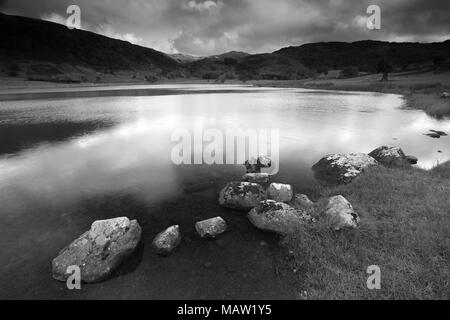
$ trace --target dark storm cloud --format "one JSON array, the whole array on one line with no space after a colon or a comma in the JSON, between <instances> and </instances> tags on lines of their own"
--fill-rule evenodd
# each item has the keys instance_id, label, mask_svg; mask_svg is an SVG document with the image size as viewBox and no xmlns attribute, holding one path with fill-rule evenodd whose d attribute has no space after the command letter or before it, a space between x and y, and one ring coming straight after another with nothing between
<instances>
[{"instance_id":1,"label":"dark storm cloud","mask_svg":"<svg viewBox=\"0 0 450 320\"><path fill-rule=\"evenodd\" d=\"M318 41L354 41L364 39L376 39L394 41L439 41L450 38L450 0L275 0L105 0L15 0L0 1L3 12L40 18L63 23L67 16L65 12L68 5L77 4L82 8L82 28L165 51L173 51L201 55L213 54L231 50L254 52L274 51L280 47ZM382 30L373 31L366 29L367 6L372 5L380 5L382 12Z\"/></svg>"}]
</instances>

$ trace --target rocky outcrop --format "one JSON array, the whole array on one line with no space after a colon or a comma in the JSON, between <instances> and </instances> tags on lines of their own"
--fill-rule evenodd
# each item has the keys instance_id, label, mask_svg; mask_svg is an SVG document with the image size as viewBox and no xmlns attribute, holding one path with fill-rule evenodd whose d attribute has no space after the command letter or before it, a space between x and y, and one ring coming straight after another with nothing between
<instances>
[{"instance_id":1,"label":"rocky outcrop","mask_svg":"<svg viewBox=\"0 0 450 320\"><path fill-rule=\"evenodd\" d=\"M225 220L220 217L215 217L217 218L214 218L202 221L196 223L195 228L200 237L205 238L215 238L226 231L227 227Z\"/></svg>"},{"instance_id":2,"label":"rocky outcrop","mask_svg":"<svg viewBox=\"0 0 450 320\"><path fill-rule=\"evenodd\" d=\"M297 230L298 226L305 222L312 221L311 217L301 210L297 210L290 206L284 203L271 200L267 200L262 202L248 213L248 218L255 227L262 230L273 232L279 234L288 234Z\"/></svg>"},{"instance_id":3,"label":"rocky outcrop","mask_svg":"<svg viewBox=\"0 0 450 320\"><path fill-rule=\"evenodd\" d=\"M325 213L329 221L331 227L335 230L340 230L346 228L355 228L360 220L358 216L355 212L351 204L343 196L339 195L337 196L331 197L328 201Z\"/></svg>"},{"instance_id":4,"label":"rocky outcrop","mask_svg":"<svg viewBox=\"0 0 450 320\"><path fill-rule=\"evenodd\" d=\"M168 228L157 235L152 242L152 246L156 253L163 256L168 256L181 242L181 235L179 226L175 225Z\"/></svg>"},{"instance_id":5,"label":"rocky outcrop","mask_svg":"<svg viewBox=\"0 0 450 320\"><path fill-rule=\"evenodd\" d=\"M230 182L225 188L221 190L219 197L219 203L221 206L236 210L247 211L253 208L257 205L262 201L266 199L266 194L264 190L261 185L253 183L247 182Z\"/></svg>"},{"instance_id":6,"label":"rocky outcrop","mask_svg":"<svg viewBox=\"0 0 450 320\"><path fill-rule=\"evenodd\" d=\"M268 188L266 192L267 192L267 198L279 202L289 202L292 200L293 196L293 190L291 185L285 184L276 183L272 183Z\"/></svg>"},{"instance_id":7,"label":"rocky outcrop","mask_svg":"<svg viewBox=\"0 0 450 320\"><path fill-rule=\"evenodd\" d=\"M383 165L393 167L393 166L400 167L410 165L410 164L405 154L400 147L392 147L382 146L372 151L369 155Z\"/></svg>"},{"instance_id":8,"label":"rocky outcrop","mask_svg":"<svg viewBox=\"0 0 450 320\"><path fill-rule=\"evenodd\" d=\"M243 180L247 182L256 183L268 183L270 178L268 173L248 173L243 176Z\"/></svg>"},{"instance_id":9,"label":"rocky outcrop","mask_svg":"<svg viewBox=\"0 0 450 320\"><path fill-rule=\"evenodd\" d=\"M107 279L116 268L128 257L133 253L141 239L141 228L136 220L130 221L127 217L123 217L107 220L95 221L92 225L90 230L86 232L61 251L57 257L52 260L52 273L54 278L60 281L66 281L70 274L66 274L68 266L78 266L81 271L81 280L86 283L98 282Z\"/></svg>"},{"instance_id":10,"label":"rocky outcrop","mask_svg":"<svg viewBox=\"0 0 450 320\"><path fill-rule=\"evenodd\" d=\"M314 205L314 203L309 199L307 195L301 194L296 194L291 204L294 208L303 210L307 210L313 207Z\"/></svg>"},{"instance_id":11,"label":"rocky outcrop","mask_svg":"<svg viewBox=\"0 0 450 320\"><path fill-rule=\"evenodd\" d=\"M340 184L349 183L361 174L366 169L377 165L378 163L375 159L368 155L364 154L332 154L323 158L313 166L314 174L317 180L323 184Z\"/></svg>"},{"instance_id":12,"label":"rocky outcrop","mask_svg":"<svg viewBox=\"0 0 450 320\"><path fill-rule=\"evenodd\" d=\"M261 172L261 168L270 168L272 163L271 159L267 156L258 156L257 158L253 157L245 162L246 170L247 168L247 173L259 173Z\"/></svg>"}]
</instances>

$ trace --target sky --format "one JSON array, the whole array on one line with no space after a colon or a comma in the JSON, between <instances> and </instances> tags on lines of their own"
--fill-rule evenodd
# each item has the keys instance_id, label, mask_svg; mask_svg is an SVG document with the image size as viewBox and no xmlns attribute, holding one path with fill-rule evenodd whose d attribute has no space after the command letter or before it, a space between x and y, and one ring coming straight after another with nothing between
<instances>
[{"instance_id":1,"label":"sky","mask_svg":"<svg viewBox=\"0 0 450 320\"><path fill-rule=\"evenodd\" d=\"M69 5L78 5L81 10L81 28L115 38L124 40L168 53L180 53L202 56L218 54L234 50L252 53L272 52L286 46L296 46L311 42L328 41L355 41L367 39L393 41L433 42L450 39L450 0L0 0L0 11L4 13L37 18L65 24L68 17L66 10ZM381 10L381 30L368 30L366 23L368 15L367 10L369 5L378 5Z\"/></svg>"}]
</instances>

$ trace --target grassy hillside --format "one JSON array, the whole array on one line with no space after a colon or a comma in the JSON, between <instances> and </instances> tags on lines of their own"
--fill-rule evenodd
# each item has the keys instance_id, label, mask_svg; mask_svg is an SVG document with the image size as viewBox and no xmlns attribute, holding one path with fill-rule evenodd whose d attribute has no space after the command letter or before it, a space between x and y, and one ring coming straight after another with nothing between
<instances>
[{"instance_id":1,"label":"grassy hillside","mask_svg":"<svg viewBox=\"0 0 450 320\"><path fill-rule=\"evenodd\" d=\"M360 41L351 43L339 42L317 43L307 44L297 47L290 47L281 49L275 52L275 54L294 59L311 69L344 69L348 67L356 67L359 71L368 72L375 72L377 64L380 60L385 59L392 65L395 70L401 71L405 71L409 69L417 69L425 65L441 64L446 59L450 58L450 40L440 43L399 43L376 41Z\"/></svg>"}]
</instances>

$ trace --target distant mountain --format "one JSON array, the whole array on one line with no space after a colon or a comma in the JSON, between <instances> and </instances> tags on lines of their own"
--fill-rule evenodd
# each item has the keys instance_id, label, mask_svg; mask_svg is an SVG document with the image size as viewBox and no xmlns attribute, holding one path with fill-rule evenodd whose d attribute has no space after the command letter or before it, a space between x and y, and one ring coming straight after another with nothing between
<instances>
[{"instance_id":1,"label":"distant mountain","mask_svg":"<svg viewBox=\"0 0 450 320\"><path fill-rule=\"evenodd\" d=\"M180 69L179 63L162 52L132 44L128 42L109 38L94 33L81 30L71 30L60 24L23 17L7 15L0 13L0 60L10 63L29 62L45 62L55 64L67 64L73 66L92 69L97 71L112 70L147 70L157 74L166 74Z\"/></svg>"},{"instance_id":2,"label":"distant mountain","mask_svg":"<svg viewBox=\"0 0 450 320\"><path fill-rule=\"evenodd\" d=\"M239 61L248 56L250 56L251 55L245 52L235 51L231 51L219 55L215 55L207 57L207 59L211 59L224 61L226 59L234 59Z\"/></svg>"},{"instance_id":3,"label":"distant mountain","mask_svg":"<svg viewBox=\"0 0 450 320\"><path fill-rule=\"evenodd\" d=\"M170 57L180 63L187 63L197 61L202 59L205 57L201 57L190 55L178 53L176 54L168 54Z\"/></svg>"}]
</instances>

